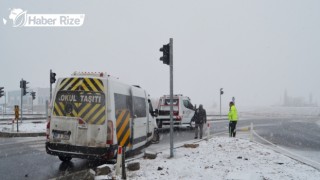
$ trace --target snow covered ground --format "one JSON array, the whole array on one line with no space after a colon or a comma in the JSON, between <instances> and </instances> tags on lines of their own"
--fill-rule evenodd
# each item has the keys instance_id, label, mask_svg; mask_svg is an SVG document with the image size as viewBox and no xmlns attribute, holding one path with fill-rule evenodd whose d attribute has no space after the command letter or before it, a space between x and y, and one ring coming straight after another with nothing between
<instances>
[{"instance_id":1,"label":"snow covered ground","mask_svg":"<svg viewBox=\"0 0 320 180\"><path fill-rule=\"evenodd\" d=\"M174 158L169 159L170 151L166 150L161 153L159 153L157 158L153 160L147 159L135 160L140 162L141 169L137 171L127 171L127 178L132 179L146 180L153 179L168 179L172 180L177 179L191 179L195 180L200 179L248 179L252 180L281 179L319 179L320 175L320 171L314 168L292 159L267 148L264 146L244 139L224 137L215 137L207 141L198 142L199 147L195 148L187 148L181 147L174 150Z\"/></svg>"},{"instance_id":2,"label":"snow covered ground","mask_svg":"<svg viewBox=\"0 0 320 180\"><path fill-rule=\"evenodd\" d=\"M19 132L24 133L33 133L46 132L46 120L36 120L32 121L26 120L21 123L20 120L18 125L19 127ZM7 122L0 125L0 131L5 132L17 132L17 126L16 121L12 127L12 125L11 121L7 121ZM12 129L13 127L13 131Z\"/></svg>"}]
</instances>

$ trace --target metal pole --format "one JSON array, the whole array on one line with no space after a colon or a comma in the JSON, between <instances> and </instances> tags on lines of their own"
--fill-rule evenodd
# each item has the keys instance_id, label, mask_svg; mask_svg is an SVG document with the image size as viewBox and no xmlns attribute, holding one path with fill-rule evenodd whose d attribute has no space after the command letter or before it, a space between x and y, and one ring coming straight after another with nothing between
<instances>
[{"instance_id":1,"label":"metal pole","mask_svg":"<svg viewBox=\"0 0 320 180\"><path fill-rule=\"evenodd\" d=\"M23 116L23 86L21 89L21 122L22 124ZM23 81L23 80L24 79L20 80Z\"/></svg>"},{"instance_id":2,"label":"metal pole","mask_svg":"<svg viewBox=\"0 0 320 180\"><path fill-rule=\"evenodd\" d=\"M32 105L32 115L33 113L33 97L31 97Z\"/></svg>"},{"instance_id":3,"label":"metal pole","mask_svg":"<svg viewBox=\"0 0 320 180\"><path fill-rule=\"evenodd\" d=\"M49 101L51 102L52 94L52 87L51 78L52 70L50 68L50 78L49 76L50 84L50 97Z\"/></svg>"},{"instance_id":4,"label":"metal pole","mask_svg":"<svg viewBox=\"0 0 320 180\"><path fill-rule=\"evenodd\" d=\"M7 97L6 93L7 95L6 91L4 95L5 95L5 115L6 113L6 105L7 107L6 100L6 95Z\"/></svg>"},{"instance_id":5,"label":"metal pole","mask_svg":"<svg viewBox=\"0 0 320 180\"><path fill-rule=\"evenodd\" d=\"M45 104L46 102L45 106L46 118L48 118L48 105L49 103L47 99L46 101Z\"/></svg>"},{"instance_id":6,"label":"metal pole","mask_svg":"<svg viewBox=\"0 0 320 180\"><path fill-rule=\"evenodd\" d=\"M174 156L173 151L173 38L170 38L170 42L169 46L170 50L170 157L172 158Z\"/></svg>"},{"instance_id":7,"label":"metal pole","mask_svg":"<svg viewBox=\"0 0 320 180\"><path fill-rule=\"evenodd\" d=\"M220 119L221 117L221 89L220 91Z\"/></svg>"},{"instance_id":8,"label":"metal pole","mask_svg":"<svg viewBox=\"0 0 320 180\"><path fill-rule=\"evenodd\" d=\"M17 132L19 132L19 127L18 129L19 124L18 126L19 122L18 123L19 119L19 115L17 119L16 118L17 128Z\"/></svg>"},{"instance_id":9,"label":"metal pole","mask_svg":"<svg viewBox=\"0 0 320 180\"><path fill-rule=\"evenodd\" d=\"M126 172L125 169L126 171L125 166L125 155L126 147L125 145L122 149L122 179L126 180L124 179L126 179Z\"/></svg>"}]
</instances>

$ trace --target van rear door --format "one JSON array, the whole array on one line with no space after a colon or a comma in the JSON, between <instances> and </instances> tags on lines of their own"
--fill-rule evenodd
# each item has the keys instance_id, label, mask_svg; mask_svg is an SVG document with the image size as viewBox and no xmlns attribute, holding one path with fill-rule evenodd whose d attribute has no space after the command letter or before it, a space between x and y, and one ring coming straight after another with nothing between
<instances>
[{"instance_id":1,"label":"van rear door","mask_svg":"<svg viewBox=\"0 0 320 180\"><path fill-rule=\"evenodd\" d=\"M101 79L95 78L89 78L73 77L71 78L66 78L62 79L57 87L53 108L53 113L51 121L50 131L52 132L52 141L54 142L79 146L100 147L105 147L106 145L107 127L105 126L106 118L106 105L107 99L106 99L104 83Z\"/></svg>"}]
</instances>

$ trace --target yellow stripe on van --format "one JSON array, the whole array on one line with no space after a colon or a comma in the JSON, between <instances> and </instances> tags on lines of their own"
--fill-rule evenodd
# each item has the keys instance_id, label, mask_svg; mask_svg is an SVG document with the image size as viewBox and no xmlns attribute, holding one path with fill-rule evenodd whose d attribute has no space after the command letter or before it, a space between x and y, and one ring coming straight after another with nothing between
<instances>
[{"instance_id":1,"label":"yellow stripe on van","mask_svg":"<svg viewBox=\"0 0 320 180\"><path fill-rule=\"evenodd\" d=\"M97 88L93 85L89 78L85 78L85 80L90 87L91 87L94 92L98 92Z\"/></svg>"},{"instance_id":2,"label":"yellow stripe on van","mask_svg":"<svg viewBox=\"0 0 320 180\"><path fill-rule=\"evenodd\" d=\"M80 90L96 92L103 92L105 91L105 87L104 87L102 82L100 79L92 78L64 78L59 86L59 90L61 91L61 90L65 91L69 90L73 91L78 90L78 91Z\"/></svg>"},{"instance_id":3,"label":"yellow stripe on van","mask_svg":"<svg viewBox=\"0 0 320 180\"><path fill-rule=\"evenodd\" d=\"M67 84L67 86L61 90L68 90L71 85L72 87L73 83L74 83L79 79L77 78L73 78L71 82Z\"/></svg>"},{"instance_id":4,"label":"yellow stripe on van","mask_svg":"<svg viewBox=\"0 0 320 180\"><path fill-rule=\"evenodd\" d=\"M96 122L97 125L101 125L105 123L106 117L106 115L105 115L103 116L102 117L102 118Z\"/></svg>"},{"instance_id":5,"label":"yellow stripe on van","mask_svg":"<svg viewBox=\"0 0 320 180\"><path fill-rule=\"evenodd\" d=\"M116 126L118 145L121 146L126 146L130 147L131 146L130 139L131 132L130 125L130 115L129 110L125 109L124 109L117 112L116 123L117 126Z\"/></svg>"},{"instance_id":6,"label":"yellow stripe on van","mask_svg":"<svg viewBox=\"0 0 320 180\"><path fill-rule=\"evenodd\" d=\"M82 82L81 86L84 90L85 91L90 91L87 86L83 83Z\"/></svg>"},{"instance_id":7,"label":"yellow stripe on van","mask_svg":"<svg viewBox=\"0 0 320 180\"><path fill-rule=\"evenodd\" d=\"M103 107L99 108L99 111L94 115L92 119L89 120L89 123L93 124L102 113L105 113L105 107Z\"/></svg>"},{"instance_id":8,"label":"yellow stripe on van","mask_svg":"<svg viewBox=\"0 0 320 180\"><path fill-rule=\"evenodd\" d=\"M90 108L91 104L89 104L89 103L84 106L86 107L83 107L80 111L78 115L79 116L81 117L84 112L88 109Z\"/></svg>"},{"instance_id":9,"label":"yellow stripe on van","mask_svg":"<svg viewBox=\"0 0 320 180\"><path fill-rule=\"evenodd\" d=\"M75 85L71 88L71 91L74 91L78 89L78 90L81 90L77 88L79 87L79 86L83 84L83 79L79 79L81 80L77 82L79 83L75 83L77 84Z\"/></svg>"},{"instance_id":10,"label":"yellow stripe on van","mask_svg":"<svg viewBox=\"0 0 320 180\"><path fill-rule=\"evenodd\" d=\"M130 116L127 116L125 120L124 120L122 125L118 131L118 134L121 135L124 133L124 129L128 126L129 126L129 121L126 119Z\"/></svg>"},{"instance_id":11,"label":"yellow stripe on van","mask_svg":"<svg viewBox=\"0 0 320 180\"><path fill-rule=\"evenodd\" d=\"M93 79L97 87L100 87L98 88L102 91L104 91L104 86L100 83L102 83L101 80L97 79Z\"/></svg>"},{"instance_id":12,"label":"yellow stripe on van","mask_svg":"<svg viewBox=\"0 0 320 180\"><path fill-rule=\"evenodd\" d=\"M85 120L88 124L89 120L88 118L94 113L97 108L99 108L99 106L101 105L97 104L91 109L90 110L84 117L83 120Z\"/></svg>"},{"instance_id":13,"label":"yellow stripe on van","mask_svg":"<svg viewBox=\"0 0 320 180\"><path fill-rule=\"evenodd\" d=\"M131 147L130 138L130 131L126 131L124 138L125 140L126 138L128 142L127 146L130 147Z\"/></svg>"},{"instance_id":14,"label":"yellow stripe on van","mask_svg":"<svg viewBox=\"0 0 320 180\"><path fill-rule=\"evenodd\" d=\"M70 79L71 78L65 78L62 82L59 87L59 91Z\"/></svg>"},{"instance_id":15,"label":"yellow stripe on van","mask_svg":"<svg viewBox=\"0 0 320 180\"><path fill-rule=\"evenodd\" d=\"M59 99L55 99L53 110L53 115L58 116L77 117L83 119L86 123L93 124L101 125L105 123L106 119L106 105L105 100L106 101L104 92L105 88L103 83L101 79L93 78L75 77L67 78L63 79L58 87L58 93L65 94L65 96L76 94L77 99L66 99L66 97ZM88 96L93 95L101 96L103 99L98 102L91 99L87 99L83 100L83 98L90 97ZM73 108L71 113L66 113L66 107ZM81 101L79 99L81 95Z\"/></svg>"},{"instance_id":16,"label":"yellow stripe on van","mask_svg":"<svg viewBox=\"0 0 320 180\"><path fill-rule=\"evenodd\" d=\"M56 102L54 106L55 108L54 115L57 116L63 116L63 114L57 104Z\"/></svg>"},{"instance_id":17,"label":"yellow stripe on van","mask_svg":"<svg viewBox=\"0 0 320 180\"><path fill-rule=\"evenodd\" d=\"M126 111L120 111L120 113L118 117L117 116L116 126L118 127L120 123L121 122L123 121L120 121L123 117L125 115Z\"/></svg>"}]
</instances>

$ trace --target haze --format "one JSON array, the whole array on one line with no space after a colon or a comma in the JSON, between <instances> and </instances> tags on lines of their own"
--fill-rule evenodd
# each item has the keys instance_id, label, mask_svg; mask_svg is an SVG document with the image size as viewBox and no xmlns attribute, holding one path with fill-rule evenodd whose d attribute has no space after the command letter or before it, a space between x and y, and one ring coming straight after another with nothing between
<instances>
[{"instance_id":1,"label":"haze","mask_svg":"<svg viewBox=\"0 0 320 180\"><path fill-rule=\"evenodd\" d=\"M20 8L34 14L86 14L83 27L48 28L30 27L14 28L3 24L1 19L0 40L0 87L4 86L6 91L19 89L19 81L23 78L30 82L30 87L49 87L49 70L56 72L58 77L68 76L75 71L100 72L106 72L129 84L137 84L147 90L151 97L156 98L169 93L169 66L163 64L159 59L162 55L158 49L169 42L169 38L173 38L174 47L174 93L184 94L190 97L193 103L197 104L202 103L206 107L212 107L219 104L219 89L224 88L225 93L222 98L225 107L234 95L238 106L267 106L281 104L285 89L290 96L308 98L312 93L314 101L320 102L319 82L320 52L320 1L303 1L286 0L242 1L189 1L185 0L175 1L154 1L141 0L137 1L29 1L0 1L0 17L8 19L9 13L9 8Z\"/></svg>"}]
</instances>

